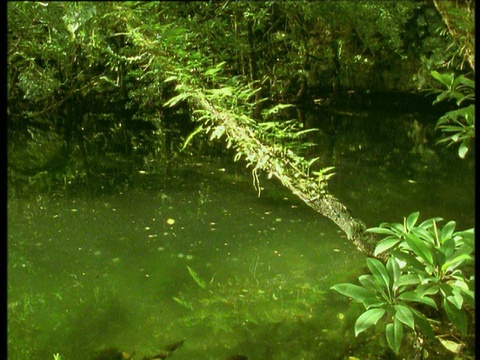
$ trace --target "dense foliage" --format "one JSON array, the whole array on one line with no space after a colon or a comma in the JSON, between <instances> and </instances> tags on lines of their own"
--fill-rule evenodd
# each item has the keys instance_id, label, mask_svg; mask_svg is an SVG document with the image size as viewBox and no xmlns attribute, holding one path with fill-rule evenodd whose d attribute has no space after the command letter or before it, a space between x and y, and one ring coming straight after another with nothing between
<instances>
[{"instance_id":1,"label":"dense foliage","mask_svg":"<svg viewBox=\"0 0 480 360\"><path fill-rule=\"evenodd\" d=\"M324 103L348 91L410 91L433 86L429 72L447 65L454 67L464 63L458 44L459 39L443 29L442 17L431 2L339 2L333 1L268 2L187 3L167 2L71 3L13 2L8 4L8 89L9 177L18 189L19 184L41 186L77 184L92 187L123 186L132 182L132 176L139 171L165 171L192 128L190 109L184 101L171 108L163 104L176 94L175 82L164 81L181 71L201 80L200 87L223 87L218 85L248 84L255 93L246 100L252 104L249 115L260 121L267 107L281 103L303 103L318 95ZM225 64L220 77L212 78L207 70Z\"/></svg>"},{"instance_id":2,"label":"dense foliage","mask_svg":"<svg viewBox=\"0 0 480 360\"><path fill-rule=\"evenodd\" d=\"M404 346L405 351L413 351L423 353L425 339L433 344L437 337L448 350L458 353L465 347L465 341L474 341L468 338L467 333L468 325L472 318L471 314L474 308L474 293L473 256L474 242L473 229L455 232L455 221L449 221L441 230L436 224L444 219L438 218L428 219L417 225L419 213L415 212L404 219L404 223L383 224L368 231L386 236L376 245L375 256L387 252L389 256L386 265L374 258L367 258L367 265L372 273L359 276L360 285L348 284L338 284L332 287L336 291L363 304L366 310L355 322L355 334L357 335L381 321L384 326L388 346L398 354L405 336L404 326L414 334L414 346L409 348ZM431 311L426 310L425 305L441 312L440 316L434 313L426 317ZM453 324L454 328L442 326L445 317ZM431 324L435 324L435 333ZM421 304L420 311L416 305Z\"/></svg>"},{"instance_id":3,"label":"dense foliage","mask_svg":"<svg viewBox=\"0 0 480 360\"><path fill-rule=\"evenodd\" d=\"M473 2L433 1L333 1L200 2L8 2L8 49L8 167L10 188L20 192L29 189L51 190L60 186L101 191L108 187L117 190L132 185L140 174L168 172L168 167L179 159L180 148L192 139L192 133L206 132L205 142L225 136L228 147L235 142L236 158L242 158L253 168L254 184L260 191L257 168L273 174L282 173L285 162L309 176L314 159L307 160L301 155L309 143L297 141L311 130L303 128L302 116L292 116L292 106L312 102L331 104L346 94L381 91L410 92L432 89L437 95L434 103L453 100L455 104L438 122L438 128L448 135L441 142L459 145L458 155L462 158L466 156L474 136L474 105ZM413 213L401 224L384 224L371 232L389 235L377 247L377 254L388 251L390 257L385 264L376 259L366 260L371 273L358 278L362 285L338 284L334 289L363 303L366 310L357 321L354 332L360 334L382 319L388 345L398 354L404 337L404 326L413 331L416 347L420 332L431 339L434 333L425 309L411 305L417 303L439 310L454 325L460 338L467 333L468 313L473 306L473 278L465 275L460 266L472 261L472 231L454 233L454 223L449 222L441 229L437 228L438 219L430 219L417 226L418 213ZM247 149L252 138L265 140L274 151L260 158ZM213 122L215 118L229 116L249 131L241 133ZM331 175L329 167L314 173L321 189ZM183 151L199 152L199 147L183 147ZM192 107L192 99L204 105L202 109ZM192 120L203 121L197 130Z\"/></svg>"}]
</instances>

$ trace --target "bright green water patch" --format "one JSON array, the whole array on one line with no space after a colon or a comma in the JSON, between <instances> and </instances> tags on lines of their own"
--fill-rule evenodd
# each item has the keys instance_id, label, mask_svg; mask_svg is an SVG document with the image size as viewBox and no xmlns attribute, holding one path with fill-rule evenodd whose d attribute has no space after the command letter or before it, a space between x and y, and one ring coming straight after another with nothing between
<instances>
[{"instance_id":1,"label":"bright green water patch","mask_svg":"<svg viewBox=\"0 0 480 360\"><path fill-rule=\"evenodd\" d=\"M361 354L376 354L384 339L371 333L354 337L353 326L362 309L351 305L346 299L330 290L331 285L342 282L354 282L365 269L365 259L331 221L321 217L273 181L263 180L264 189L259 199L252 186L250 174L241 168L222 169L218 165L183 171L166 183L159 181L154 190L136 190L115 196L97 198L51 199L38 197L35 201L12 200L8 207L8 339L9 359L52 359L54 353L60 353L63 359L90 359L97 349L114 346L134 354L136 359L155 354L169 344L185 339L185 344L172 355L172 359L222 359L240 353L251 359L336 359ZM466 161L442 162L436 170L409 172L404 167L364 162L360 153L340 162L330 190L352 209L354 214L372 227L383 221L399 221L412 211L420 211L422 218L437 216L458 221L458 230L473 226L473 167Z\"/></svg>"},{"instance_id":2,"label":"bright green water patch","mask_svg":"<svg viewBox=\"0 0 480 360\"><path fill-rule=\"evenodd\" d=\"M116 346L140 358L154 354L167 344L186 339L185 344L171 357L181 359L222 359L240 352L252 359L312 359L323 353L326 359L343 356L354 315L350 316L348 302L334 295L329 289L335 283L354 279L364 266L364 257L329 220L320 217L292 196L278 196L283 190L275 186L265 189L263 197L257 198L249 183L236 183L233 176L219 178L197 174L194 178L182 179L162 191L140 191L96 199L65 199L54 201L43 199L28 203L16 200L9 205L8 241L8 295L9 359L52 359L54 353L60 353L63 359L91 358L95 350L107 346Z\"/></svg>"}]
</instances>

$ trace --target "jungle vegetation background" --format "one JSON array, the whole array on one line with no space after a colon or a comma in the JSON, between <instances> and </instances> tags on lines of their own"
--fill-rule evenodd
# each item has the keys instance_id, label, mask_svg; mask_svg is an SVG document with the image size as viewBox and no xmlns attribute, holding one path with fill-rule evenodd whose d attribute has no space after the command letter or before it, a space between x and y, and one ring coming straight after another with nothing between
<instances>
[{"instance_id":1,"label":"jungle vegetation background","mask_svg":"<svg viewBox=\"0 0 480 360\"><path fill-rule=\"evenodd\" d=\"M333 106L355 99L364 106L377 106L371 94L392 94L388 98L398 102L402 94L423 94L423 90L439 86L430 74L432 70L471 74L473 63L473 2L441 2L423 1L342 1L228 2L9 2L7 6L8 82L7 128L8 132L8 187L10 195L42 191L103 191L131 186L140 171L166 175L170 166L187 160L189 154L231 155L220 145L210 144L208 137L199 137L182 152L178 151L195 126L192 120L192 109L187 100L177 102L172 108L164 104L178 94L175 81L165 81L181 73L191 75L203 89L218 88L228 83L233 90L238 83L249 86L253 93L246 100L252 104L247 115L261 122L266 119L263 110L278 104L313 105L313 100L322 105ZM426 103L431 103L434 97L426 97Z\"/></svg>"},{"instance_id":2,"label":"jungle vegetation background","mask_svg":"<svg viewBox=\"0 0 480 360\"><path fill-rule=\"evenodd\" d=\"M254 122L237 123L238 127L276 128L281 138L270 137L267 141L288 140L307 129L303 109L313 109L317 106L343 108L347 103L362 108L392 108L411 98L425 105L440 102L439 117L444 114L440 129L446 130L448 144L461 143L458 152L461 158L472 154L470 141L474 136L474 38L474 1L324 1L207 2L9 2L7 6L7 103L8 195L12 197L33 195L45 192L53 197L89 193L95 195L144 186L153 187L163 178L168 179L170 167L180 167L200 155L232 158L240 153L237 149L210 141L227 133L218 123L210 126L211 133L200 132L195 121L209 120L209 108L219 119L232 113L232 120L241 119L241 113ZM286 121L279 129L270 121L287 119L296 118L296 125ZM229 107L233 112L222 112L210 104ZM280 158L289 156L286 151L278 153ZM193 133L199 134L185 146ZM198 103L203 104L202 112L198 113Z\"/></svg>"}]
</instances>

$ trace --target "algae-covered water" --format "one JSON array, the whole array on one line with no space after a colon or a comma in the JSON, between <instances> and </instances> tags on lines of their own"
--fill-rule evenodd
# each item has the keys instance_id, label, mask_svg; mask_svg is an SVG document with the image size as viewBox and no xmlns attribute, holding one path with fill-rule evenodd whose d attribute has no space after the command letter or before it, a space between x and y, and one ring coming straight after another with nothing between
<instances>
[{"instance_id":1,"label":"algae-covered water","mask_svg":"<svg viewBox=\"0 0 480 360\"><path fill-rule=\"evenodd\" d=\"M16 198L8 202L8 359L53 359L56 353L64 360L91 359L98 350L110 347L121 349L138 359L156 354L170 344L184 340L184 345L170 354L172 359L225 359L240 354L249 359L341 359L361 353L365 343L354 337L353 325L361 309L350 304L347 299L330 290L331 285L341 282L354 282L365 270L365 258L332 222L320 216L274 181L261 179L264 188L260 198L253 188L249 172L240 165L201 160L178 170L168 178L158 178L150 189L134 188L115 195L93 197L43 196L28 200ZM419 210L422 218L438 216L457 221L459 230L474 226L473 163L453 157L441 158L426 172L426 162L407 171L404 164L376 163L361 163L362 154L357 144L353 151L345 151L337 164L337 175L331 181L331 191L343 201L369 226L377 226L380 221L400 221L411 212Z\"/></svg>"}]
</instances>

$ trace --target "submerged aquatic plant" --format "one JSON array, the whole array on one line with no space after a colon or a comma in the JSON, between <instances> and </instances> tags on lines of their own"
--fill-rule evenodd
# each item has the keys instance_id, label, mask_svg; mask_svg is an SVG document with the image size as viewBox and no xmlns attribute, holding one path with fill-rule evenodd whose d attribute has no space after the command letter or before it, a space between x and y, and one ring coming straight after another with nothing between
<instances>
[{"instance_id":1,"label":"submerged aquatic plant","mask_svg":"<svg viewBox=\"0 0 480 360\"><path fill-rule=\"evenodd\" d=\"M224 332L233 332L236 326L254 325L271 323L296 322L300 320L310 320L315 314L314 307L323 301L325 292L319 286L306 283L297 278L288 278L279 274L273 278L262 280L258 275L253 278L249 277L243 279L237 276L222 283L213 281L208 282L203 279L191 268L187 267L189 274L199 287L209 290L201 293L205 295L199 298L189 299L183 294L173 297L174 301L192 312L182 319L188 326L199 325L208 325L215 333Z\"/></svg>"}]
</instances>

